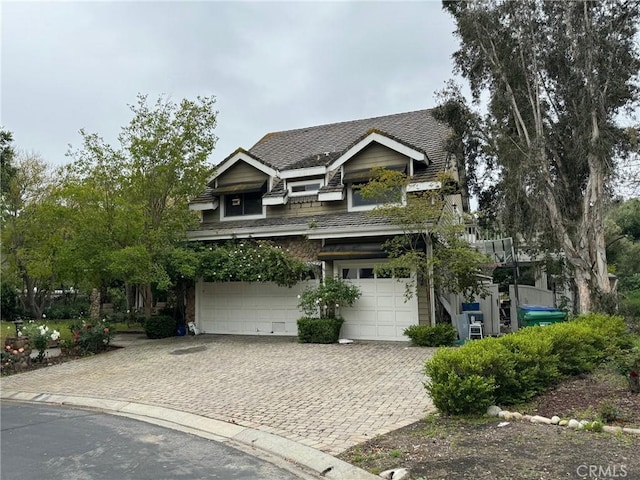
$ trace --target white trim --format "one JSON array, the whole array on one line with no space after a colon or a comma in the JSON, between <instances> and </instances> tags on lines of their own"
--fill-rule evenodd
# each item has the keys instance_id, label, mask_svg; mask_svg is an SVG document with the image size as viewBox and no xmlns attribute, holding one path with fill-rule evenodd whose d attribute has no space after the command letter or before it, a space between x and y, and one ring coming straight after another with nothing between
<instances>
[{"instance_id":1,"label":"white trim","mask_svg":"<svg viewBox=\"0 0 640 480\"><path fill-rule=\"evenodd\" d=\"M318 167L312 167L296 169L284 170L281 172L280 177L284 179L297 178L312 176L316 176L325 175L328 169L324 166L320 166Z\"/></svg>"},{"instance_id":2,"label":"white trim","mask_svg":"<svg viewBox=\"0 0 640 480\"><path fill-rule=\"evenodd\" d=\"M428 163L428 159L424 153L409 147L395 140L375 132L373 132L359 142L338 158L329 166L329 170L334 170L341 166L350 159L366 147L372 143L378 143L412 159Z\"/></svg>"},{"instance_id":3,"label":"white trim","mask_svg":"<svg viewBox=\"0 0 640 480\"><path fill-rule=\"evenodd\" d=\"M190 203L189 206L189 210L195 211L214 210L218 208L219 204L217 197L210 202L204 203Z\"/></svg>"},{"instance_id":4,"label":"white trim","mask_svg":"<svg viewBox=\"0 0 640 480\"><path fill-rule=\"evenodd\" d=\"M221 240L235 238L262 238L288 236L307 236L308 239L317 240L329 238L344 238L373 237L383 235L400 235L404 233L402 229L392 225L385 226L375 225L363 227L357 226L346 228L330 228L324 229L303 227L298 229L291 229L286 224L278 228L270 227L246 227L235 230L229 233L217 234L210 230L196 230L187 232L187 238L192 241L199 240Z\"/></svg>"},{"instance_id":5,"label":"white trim","mask_svg":"<svg viewBox=\"0 0 640 480\"><path fill-rule=\"evenodd\" d=\"M433 181L428 182L412 182L407 185L407 192L413 192L431 190L435 190L441 188L441 182Z\"/></svg>"},{"instance_id":6,"label":"white trim","mask_svg":"<svg viewBox=\"0 0 640 480\"><path fill-rule=\"evenodd\" d=\"M256 160L243 152L239 152L227 160L222 166L217 169L207 183L209 183L221 176L221 174L228 170L233 166L240 161L242 161L259 170L271 177L279 176L276 170Z\"/></svg>"},{"instance_id":7,"label":"white trim","mask_svg":"<svg viewBox=\"0 0 640 480\"><path fill-rule=\"evenodd\" d=\"M288 195L291 197L303 196L312 195L316 195L319 191L325 184L325 178L318 178L316 179L312 179L300 181L288 182L287 187ZM318 190L310 191L293 192L291 187L297 186L310 185L313 184L319 184Z\"/></svg>"},{"instance_id":8,"label":"white trim","mask_svg":"<svg viewBox=\"0 0 640 480\"><path fill-rule=\"evenodd\" d=\"M262 214L246 215L241 215L225 217L225 200L224 202L225 195L222 195L220 202L220 221L223 222L245 220L250 220L261 219L266 218L266 206L262 200Z\"/></svg>"},{"instance_id":9,"label":"white trim","mask_svg":"<svg viewBox=\"0 0 640 480\"><path fill-rule=\"evenodd\" d=\"M282 205L286 204L288 200L288 196L286 192L283 192L281 196L275 196L263 197L262 202L263 206L267 206Z\"/></svg>"},{"instance_id":10,"label":"white trim","mask_svg":"<svg viewBox=\"0 0 640 480\"><path fill-rule=\"evenodd\" d=\"M321 201L340 201L344 200L344 189L343 187L340 191L324 192L319 192L318 195L318 200Z\"/></svg>"}]
</instances>

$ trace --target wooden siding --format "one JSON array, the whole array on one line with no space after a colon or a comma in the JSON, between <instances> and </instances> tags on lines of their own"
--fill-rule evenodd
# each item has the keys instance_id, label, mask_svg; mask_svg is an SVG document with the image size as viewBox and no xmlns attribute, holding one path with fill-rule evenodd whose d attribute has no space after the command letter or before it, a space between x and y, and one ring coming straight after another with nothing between
<instances>
[{"instance_id":1,"label":"wooden siding","mask_svg":"<svg viewBox=\"0 0 640 480\"><path fill-rule=\"evenodd\" d=\"M322 202L315 200L300 202L296 202L289 198L289 202L285 205L271 206L267 207L267 218L284 217L290 218L293 217L301 217L313 215L338 214L347 212L347 203L346 199L342 201L328 202Z\"/></svg>"},{"instance_id":2,"label":"wooden siding","mask_svg":"<svg viewBox=\"0 0 640 480\"><path fill-rule=\"evenodd\" d=\"M344 168L345 172L368 169L376 167L396 165L404 163L408 165L408 157L405 156L389 148L376 143L372 143L344 164Z\"/></svg>"},{"instance_id":3,"label":"wooden siding","mask_svg":"<svg viewBox=\"0 0 640 480\"><path fill-rule=\"evenodd\" d=\"M430 304L429 306L427 287L419 285L417 290L418 310L418 325L431 325L430 314Z\"/></svg>"},{"instance_id":4,"label":"wooden siding","mask_svg":"<svg viewBox=\"0 0 640 480\"><path fill-rule=\"evenodd\" d=\"M268 179L268 175L244 162L240 161L221 175L218 179L218 186L226 185L244 182L255 182Z\"/></svg>"}]
</instances>

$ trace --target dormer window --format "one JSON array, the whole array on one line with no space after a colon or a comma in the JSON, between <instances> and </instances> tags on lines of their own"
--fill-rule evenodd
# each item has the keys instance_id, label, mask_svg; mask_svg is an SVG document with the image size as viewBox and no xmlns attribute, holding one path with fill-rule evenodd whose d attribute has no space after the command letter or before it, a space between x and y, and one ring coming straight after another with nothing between
<instances>
[{"instance_id":1,"label":"dormer window","mask_svg":"<svg viewBox=\"0 0 640 480\"><path fill-rule=\"evenodd\" d=\"M256 215L262 215L262 192L244 192L235 194L225 195L225 217Z\"/></svg>"},{"instance_id":2,"label":"dormer window","mask_svg":"<svg viewBox=\"0 0 640 480\"><path fill-rule=\"evenodd\" d=\"M316 195L320 189L324 186L324 179L311 179L313 180L297 181L288 183L289 196L293 197L295 196Z\"/></svg>"},{"instance_id":3,"label":"dormer window","mask_svg":"<svg viewBox=\"0 0 640 480\"><path fill-rule=\"evenodd\" d=\"M214 194L219 195L221 199L220 203L222 207L221 212L221 220L253 219L264 218L266 214L265 206L263 205L262 198L266 190L266 182L252 182L231 184L220 186L213 190Z\"/></svg>"},{"instance_id":4,"label":"dormer window","mask_svg":"<svg viewBox=\"0 0 640 480\"><path fill-rule=\"evenodd\" d=\"M347 193L348 205L348 211L362 211L371 210L378 206L389 203L396 203L398 198L402 198L400 203L404 204L406 200L404 188L402 192L398 191L389 195L392 198L364 198L361 193L361 188L370 181L372 173L371 169L360 169L346 172L343 177L343 183L348 185ZM394 165L392 166L385 166L386 169L398 171L404 173L406 169L406 165Z\"/></svg>"}]
</instances>

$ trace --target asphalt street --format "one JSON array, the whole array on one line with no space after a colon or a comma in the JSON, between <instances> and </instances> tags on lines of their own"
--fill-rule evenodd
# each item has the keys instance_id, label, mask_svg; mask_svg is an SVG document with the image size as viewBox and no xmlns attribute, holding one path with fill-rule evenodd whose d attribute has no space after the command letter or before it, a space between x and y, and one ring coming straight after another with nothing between
<instances>
[{"instance_id":1,"label":"asphalt street","mask_svg":"<svg viewBox=\"0 0 640 480\"><path fill-rule=\"evenodd\" d=\"M1 452L0 477L4 480L58 479L71 480L120 480L204 479L291 480L300 478L291 473L222 443L131 419L97 412L54 406L1 402L0 407Z\"/></svg>"}]
</instances>

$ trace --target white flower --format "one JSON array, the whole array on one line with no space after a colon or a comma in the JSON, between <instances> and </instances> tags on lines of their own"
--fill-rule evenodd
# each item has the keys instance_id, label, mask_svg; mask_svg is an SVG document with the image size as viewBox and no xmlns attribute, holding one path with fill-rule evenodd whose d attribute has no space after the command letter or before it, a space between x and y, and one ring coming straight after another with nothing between
<instances>
[{"instance_id":1,"label":"white flower","mask_svg":"<svg viewBox=\"0 0 640 480\"><path fill-rule=\"evenodd\" d=\"M339 304L335 304L335 307L338 308L339 308Z\"/></svg>"},{"instance_id":2,"label":"white flower","mask_svg":"<svg viewBox=\"0 0 640 480\"><path fill-rule=\"evenodd\" d=\"M320 300L318 299L316 299L315 303L318 304L320 303Z\"/></svg>"},{"instance_id":3,"label":"white flower","mask_svg":"<svg viewBox=\"0 0 640 480\"><path fill-rule=\"evenodd\" d=\"M43 316L41 317L46 319L46 314L43 313L42 315Z\"/></svg>"},{"instance_id":4,"label":"white flower","mask_svg":"<svg viewBox=\"0 0 640 480\"><path fill-rule=\"evenodd\" d=\"M297 299L300 299L301 297L301 295L297 295Z\"/></svg>"},{"instance_id":5,"label":"white flower","mask_svg":"<svg viewBox=\"0 0 640 480\"><path fill-rule=\"evenodd\" d=\"M23 335L21 331L18 331L18 337L21 337Z\"/></svg>"},{"instance_id":6,"label":"white flower","mask_svg":"<svg viewBox=\"0 0 640 480\"><path fill-rule=\"evenodd\" d=\"M51 335L51 340L55 341L59 339L60 337L60 333L56 330L55 329Z\"/></svg>"}]
</instances>

